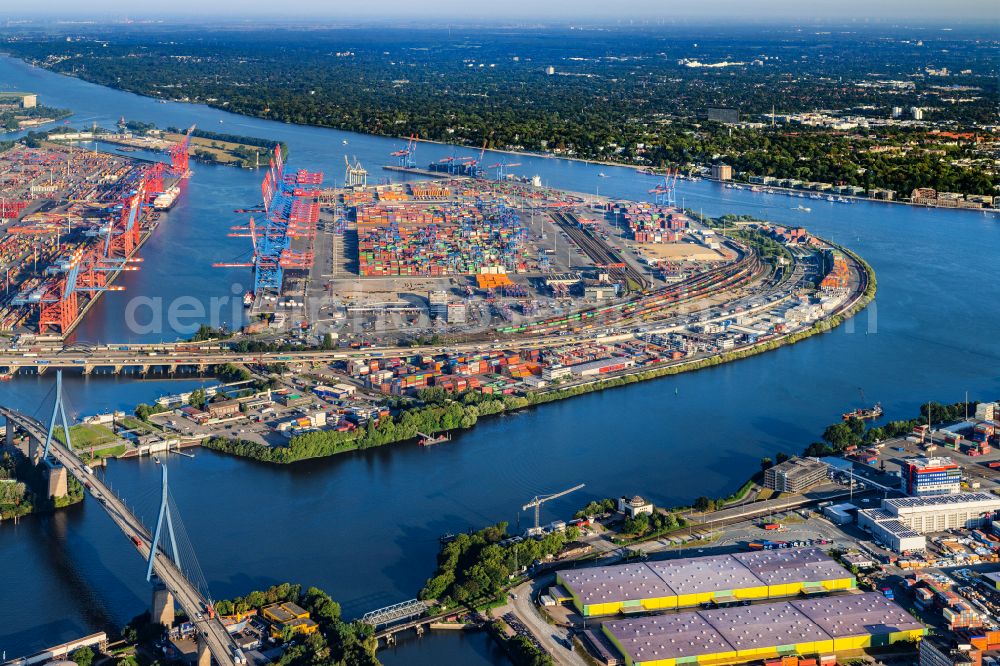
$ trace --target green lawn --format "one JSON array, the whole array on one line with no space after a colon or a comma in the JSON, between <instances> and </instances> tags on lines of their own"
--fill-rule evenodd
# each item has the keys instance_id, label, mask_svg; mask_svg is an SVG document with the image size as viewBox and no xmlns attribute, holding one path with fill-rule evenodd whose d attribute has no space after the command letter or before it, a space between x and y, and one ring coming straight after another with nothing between
<instances>
[{"instance_id":1,"label":"green lawn","mask_svg":"<svg viewBox=\"0 0 1000 666\"><path fill-rule=\"evenodd\" d=\"M154 433L160 430L153 425L145 422L135 417L127 416L118 421L119 425L124 428L135 431L138 434L145 434Z\"/></svg>"},{"instance_id":2,"label":"green lawn","mask_svg":"<svg viewBox=\"0 0 1000 666\"><path fill-rule=\"evenodd\" d=\"M98 459L108 457L118 457L126 451L127 447L124 443L116 446L108 446L108 447L95 450L91 456L89 450L84 452L81 457L86 463Z\"/></svg>"},{"instance_id":3,"label":"green lawn","mask_svg":"<svg viewBox=\"0 0 1000 666\"><path fill-rule=\"evenodd\" d=\"M73 448L79 450L114 442L118 439L111 430L105 426L93 424L78 424L70 428L70 435L72 440ZM54 432L55 437L60 443L66 444L63 432L61 428L57 427Z\"/></svg>"}]
</instances>

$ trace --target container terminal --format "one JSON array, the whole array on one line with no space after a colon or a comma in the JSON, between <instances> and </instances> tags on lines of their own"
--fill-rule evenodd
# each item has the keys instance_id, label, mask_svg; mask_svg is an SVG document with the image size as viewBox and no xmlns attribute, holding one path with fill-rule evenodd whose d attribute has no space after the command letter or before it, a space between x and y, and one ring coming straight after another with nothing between
<instances>
[{"instance_id":1,"label":"container terminal","mask_svg":"<svg viewBox=\"0 0 1000 666\"><path fill-rule=\"evenodd\" d=\"M312 262L290 269L281 285L254 296L251 318L256 320L252 333L280 330L307 331L370 344L426 333L457 341L570 329L622 320L648 321L669 307L715 294L752 293L765 275L821 270L823 244L800 229L763 228L779 242L787 242L798 259L791 270L769 269L744 244L680 210L673 202L673 189L658 187L651 202L630 202L560 191L516 181L451 176L440 180L313 190L320 207L316 232L308 249ZM357 165L348 164L344 179L357 177Z\"/></svg>"},{"instance_id":2,"label":"container terminal","mask_svg":"<svg viewBox=\"0 0 1000 666\"><path fill-rule=\"evenodd\" d=\"M122 271L137 270L141 259L135 255L179 196L183 180L188 176L188 134L183 141L168 148L170 162L149 162L49 143L33 148L17 145L0 155L0 218L0 265L5 287L0 303L0 331L33 334L38 341L61 340L70 334L102 292L122 289L112 284Z\"/></svg>"}]
</instances>

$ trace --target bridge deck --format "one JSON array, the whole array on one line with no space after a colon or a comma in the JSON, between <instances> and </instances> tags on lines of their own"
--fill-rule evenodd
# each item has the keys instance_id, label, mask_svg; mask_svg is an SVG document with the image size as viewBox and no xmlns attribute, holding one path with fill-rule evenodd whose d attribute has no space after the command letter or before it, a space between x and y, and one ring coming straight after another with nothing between
<instances>
[{"instance_id":1,"label":"bridge deck","mask_svg":"<svg viewBox=\"0 0 1000 666\"><path fill-rule=\"evenodd\" d=\"M188 617L192 619L216 662L221 666L237 666L232 651L236 645L227 631L218 619L196 619L208 602L171 560L159 553L154 562L154 571L159 579L165 584ZM50 452L60 464L82 484L89 486L91 494L101 503L109 517L130 540L134 537L139 540L138 551L144 559L148 559L152 538L142 523L99 477L87 472L86 465L70 450L53 438L50 447ZM0 414L8 419L8 426L12 422L38 440L44 442L48 431L40 422L13 409L0 407Z\"/></svg>"}]
</instances>

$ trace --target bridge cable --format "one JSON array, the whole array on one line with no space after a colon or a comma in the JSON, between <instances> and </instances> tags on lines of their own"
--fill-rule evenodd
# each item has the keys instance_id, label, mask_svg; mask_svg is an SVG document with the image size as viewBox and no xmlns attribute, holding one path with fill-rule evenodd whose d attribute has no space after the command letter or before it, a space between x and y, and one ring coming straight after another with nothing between
<instances>
[{"instance_id":1,"label":"bridge cable","mask_svg":"<svg viewBox=\"0 0 1000 666\"><path fill-rule=\"evenodd\" d=\"M176 563L188 579L202 594L208 601L212 599L205 576L199 562L195 548L192 542L178 507L172 493L168 493L168 509L171 515L181 563Z\"/></svg>"}]
</instances>

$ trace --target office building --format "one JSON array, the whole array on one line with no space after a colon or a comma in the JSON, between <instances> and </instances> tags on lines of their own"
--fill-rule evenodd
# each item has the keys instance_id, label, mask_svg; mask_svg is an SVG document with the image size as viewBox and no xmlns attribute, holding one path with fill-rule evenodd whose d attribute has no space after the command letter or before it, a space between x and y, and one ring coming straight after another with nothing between
<instances>
[{"instance_id":1,"label":"office building","mask_svg":"<svg viewBox=\"0 0 1000 666\"><path fill-rule=\"evenodd\" d=\"M794 457L765 470L764 476L764 486L775 491L797 493L802 492L826 480L828 476L828 468L826 464L816 459Z\"/></svg>"},{"instance_id":2,"label":"office building","mask_svg":"<svg viewBox=\"0 0 1000 666\"><path fill-rule=\"evenodd\" d=\"M903 460L901 467L901 482L902 488L908 495L916 497L953 494L961 493L961 468L949 457L921 457Z\"/></svg>"},{"instance_id":3,"label":"office building","mask_svg":"<svg viewBox=\"0 0 1000 666\"><path fill-rule=\"evenodd\" d=\"M711 107L707 109L707 116L708 120L727 124L735 124L739 122L739 113L737 109L723 108L715 108Z\"/></svg>"}]
</instances>

